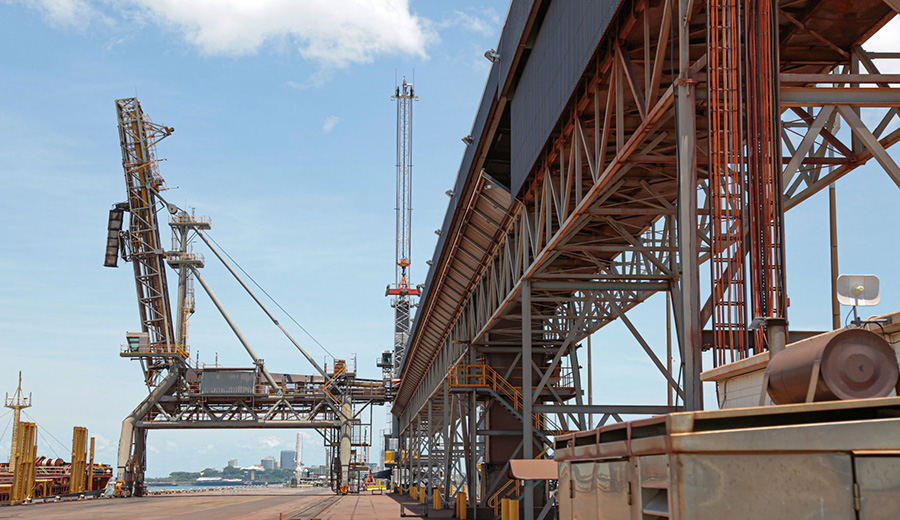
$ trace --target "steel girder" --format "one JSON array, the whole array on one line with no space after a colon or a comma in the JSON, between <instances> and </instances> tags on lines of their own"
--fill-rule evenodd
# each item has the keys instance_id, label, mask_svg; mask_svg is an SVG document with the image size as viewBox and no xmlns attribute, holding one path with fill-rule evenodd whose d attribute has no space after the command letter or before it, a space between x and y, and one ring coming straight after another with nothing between
<instances>
[{"instance_id":1,"label":"steel girder","mask_svg":"<svg viewBox=\"0 0 900 520\"><path fill-rule=\"evenodd\" d=\"M430 362L431 367L403 409L406 418L421 408L468 346L512 345L489 336L517 329L516 320L521 320L522 281L532 279L536 345L551 347L565 343L572 325L578 331L569 343L579 341L658 292L671 291L677 300L682 276L677 248L677 165L675 159L675 88L665 66L671 63L663 49L669 41L668 11L648 3L644 16L632 13L619 31L619 42L598 56L595 72L583 81L569 114L562 115L559 134L535 169L534 179L524 199L513 202L493 255L468 289L465 306L449 319L453 326L426 330L423 335L441 340L443 348ZM873 56L854 42L846 51L856 65L847 81L826 78L824 74L782 73L784 122L783 146L792 153L785 157L784 183L785 208L790 209L874 157L899 184L900 170L884 150L900 140L900 130L886 132L900 101L898 90L888 87L892 77L879 74ZM709 258L709 226L703 153L705 121L699 115L695 121L699 197L696 256L699 263ZM706 57L700 44L688 44L684 75L701 79ZM848 145L816 121L843 119L852 132ZM859 116L860 109L877 107L885 112L871 131ZM705 30L696 3L687 30L693 33ZM700 326L708 320L708 304L694 309ZM840 72L840 61L834 60L815 69ZM805 72L804 65L784 60L783 69ZM587 304L593 310L581 321L577 307ZM839 155L823 161L826 144ZM875 87L841 89L833 86L862 84ZM676 320L684 323L684 311L676 308ZM702 105L704 89L698 88L695 95ZM591 293L605 293L605 298L590 298ZM798 133L806 142L796 143ZM814 86L829 81L827 88Z\"/></svg>"},{"instance_id":2,"label":"steel girder","mask_svg":"<svg viewBox=\"0 0 900 520\"><path fill-rule=\"evenodd\" d=\"M504 218L493 218L500 231L482 251L486 258L458 254L470 264L468 282L436 280L429 291L445 291L462 301L452 312L426 306L416 318L422 321L411 341L432 341L442 346L420 362L428 369L403 381L393 409L407 433L423 416L450 408L451 419L440 426L465 442L460 470L471 484L479 477L474 468L478 458L465 445L470 440L511 433L485 428L465 432L466 421L453 421L452 414L470 398L486 411L503 397L459 391L444 399L452 367L494 353L519 353L515 361L535 377L530 412L555 413L560 421L583 425L582 414L599 413L601 425L627 414L661 413L675 409L668 406L590 406L554 396L543 402L551 371L577 352L578 343L613 320L621 319L670 387L689 408L700 408L701 330L711 315L709 298L702 304L698 268L711 255L706 160L705 19L703 2L637 0L621 10L615 32L606 35L565 112L560 115L558 128L534 169L522 197L512 201ZM782 176L784 207L789 210L872 158L900 185L900 169L885 150L900 140L900 130L892 130L900 105L896 76L881 74L875 60L899 55L866 52L860 45L893 14L870 1L858 7L866 22L854 28L834 12L838 5L804 0L780 5L782 145L784 152ZM660 359L626 313L659 292L667 292L673 307L678 357L684 368L684 383L675 378L672 359ZM529 349L549 356L549 364L535 368L522 352ZM475 202L486 193L477 182L470 193ZM503 484L487 482L487 494ZM470 216L463 211L461 230ZM523 436L534 429L526 423ZM524 456L524 443L515 452Z\"/></svg>"}]
</instances>

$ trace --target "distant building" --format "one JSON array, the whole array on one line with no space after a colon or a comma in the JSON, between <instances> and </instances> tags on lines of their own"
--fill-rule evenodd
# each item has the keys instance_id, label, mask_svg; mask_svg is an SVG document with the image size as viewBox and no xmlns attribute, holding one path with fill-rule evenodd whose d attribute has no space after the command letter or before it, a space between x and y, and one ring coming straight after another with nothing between
<instances>
[{"instance_id":1,"label":"distant building","mask_svg":"<svg viewBox=\"0 0 900 520\"><path fill-rule=\"evenodd\" d=\"M282 450L280 453L280 463L281 469L295 469L296 451L292 450Z\"/></svg>"},{"instance_id":2,"label":"distant building","mask_svg":"<svg viewBox=\"0 0 900 520\"><path fill-rule=\"evenodd\" d=\"M232 459L228 461L227 466L230 467L237 467L237 459Z\"/></svg>"},{"instance_id":3,"label":"distant building","mask_svg":"<svg viewBox=\"0 0 900 520\"><path fill-rule=\"evenodd\" d=\"M269 456L262 459L260 465L267 471L274 470L276 467L276 462L275 457Z\"/></svg>"}]
</instances>

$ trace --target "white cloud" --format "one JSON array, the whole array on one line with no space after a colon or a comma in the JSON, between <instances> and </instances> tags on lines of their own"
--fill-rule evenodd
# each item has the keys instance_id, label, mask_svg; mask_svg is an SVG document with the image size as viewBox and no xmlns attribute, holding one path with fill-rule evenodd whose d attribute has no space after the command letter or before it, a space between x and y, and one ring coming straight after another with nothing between
<instances>
[{"instance_id":1,"label":"white cloud","mask_svg":"<svg viewBox=\"0 0 900 520\"><path fill-rule=\"evenodd\" d=\"M309 77L306 81L300 82L289 80L285 82L285 85L293 89L300 90L311 88L317 88L324 85L333 78L336 68L327 65L321 67Z\"/></svg>"},{"instance_id":2,"label":"white cloud","mask_svg":"<svg viewBox=\"0 0 900 520\"><path fill-rule=\"evenodd\" d=\"M96 13L86 0L0 0L0 3L7 3L16 2L37 10L53 25L70 26L80 28L85 28Z\"/></svg>"},{"instance_id":3,"label":"white cloud","mask_svg":"<svg viewBox=\"0 0 900 520\"><path fill-rule=\"evenodd\" d=\"M260 445L266 448L271 449L282 445L282 441L278 437L270 436L265 436L258 439Z\"/></svg>"},{"instance_id":4,"label":"white cloud","mask_svg":"<svg viewBox=\"0 0 900 520\"><path fill-rule=\"evenodd\" d=\"M499 14L494 9L488 9L480 10L480 15L474 14L467 12L456 10L442 20L434 24L437 28L442 28L456 27L486 36L496 35L499 36L499 32L498 28L502 20Z\"/></svg>"},{"instance_id":5,"label":"white cloud","mask_svg":"<svg viewBox=\"0 0 900 520\"><path fill-rule=\"evenodd\" d=\"M337 116L333 115L325 118L322 125L322 131L326 133L330 133L341 120L343 119Z\"/></svg>"},{"instance_id":6,"label":"white cloud","mask_svg":"<svg viewBox=\"0 0 900 520\"><path fill-rule=\"evenodd\" d=\"M330 72L357 63L367 63L382 55L408 55L426 58L425 46L436 39L427 22L410 11L408 0L127 0L114 4L108 0L0 0L0 4L16 2L41 12L50 24L87 28L93 20L100 19L111 25L115 23L109 16L113 14L122 19L115 22L131 22L141 25L153 23L172 28L204 54L219 56L240 56L256 53L266 45L296 47L302 57L317 64L324 72L322 77L313 77L310 87L326 82Z\"/></svg>"},{"instance_id":7,"label":"white cloud","mask_svg":"<svg viewBox=\"0 0 900 520\"><path fill-rule=\"evenodd\" d=\"M255 53L267 43L289 42L296 45L301 55L327 69L339 69L354 63L370 62L379 54L404 54L426 57L425 46L430 37L421 19L410 12L408 0L268 0L132 0L150 17L181 32L186 40L198 47L204 54L237 56Z\"/></svg>"},{"instance_id":8,"label":"white cloud","mask_svg":"<svg viewBox=\"0 0 900 520\"><path fill-rule=\"evenodd\" d=\"M108 438L98 433L95 437L95 446L98 451L104 451L112 446L112 441Z\"/></svg>"}]
</instances>

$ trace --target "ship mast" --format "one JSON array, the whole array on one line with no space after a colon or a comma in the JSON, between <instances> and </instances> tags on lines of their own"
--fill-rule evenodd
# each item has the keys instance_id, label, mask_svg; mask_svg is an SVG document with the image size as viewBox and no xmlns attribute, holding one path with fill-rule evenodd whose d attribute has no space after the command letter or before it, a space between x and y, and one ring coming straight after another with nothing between
<instances>
[{"instance_id":1,"label":"ship mast","mask_svg":"<svg viewBox=\"0 0 900 520\"><path fill-rule=\"evenodd\" d=\"M5 407L14 410L10 460L10 468L14 468L17 461L17 444L21 410L32 406L32 398L31 393L25 398L21 385L22 376L20 370L18 378L18 386L12 397L6 394L5 403Z\"/></svg>"}]
</instances>

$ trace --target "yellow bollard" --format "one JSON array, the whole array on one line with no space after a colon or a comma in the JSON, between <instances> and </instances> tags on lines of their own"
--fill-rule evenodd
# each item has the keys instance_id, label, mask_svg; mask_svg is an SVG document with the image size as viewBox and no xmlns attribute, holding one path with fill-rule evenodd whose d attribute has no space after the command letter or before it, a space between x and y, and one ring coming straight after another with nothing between
<instances>
[{"instance_id":1,"label":"yellow bollard","mask_svg":"<svg viewBox=\"0 0 900 520\"><path fill-rule=\"evenodd\" d=\"M501 520L519 520L519 503L517 499L505 499L507 498L501 500Z\"/></svg>"},{"instance_id":2,"label":"yellow bollard","mask_svg":"<svg viewBox=\"0 0 900 520\"><path fill-rule=\"evenodd\" d=\"M414 499L417 499L417 493L416 495L417 489L417 487L413 485L411 485L410 488L410 497Z\"/></svg>"},{"instance_id":3,"label":"yellow bollard","mask_svg":"<svg viewBox=\"0 0 900 520\"><path fill-rule=\"evenodd\" d=\"M465 491L460 491L456 496L456 517L462 520L466 520L467 516L467 497Z\"/></svg>"},{"instance_id":4,"label":"yellow bollard","mask_svg":"<svg viewBox=\"0 0 900 520\"><path fill-rule=\"evenodd\" d=\"M427 496L427 488L422 487L419 491L418 496L419 494L419 502L425 505L425 501Z\"/></svg>"},{"instance_id":5,"label":"yellow bollard","mask_svg":"<svg viewBox=\"0 0 900 520\"><path fill-rule=\"evenodd\" d=\"M441 493L440 489L434 489L433 492L433 509L436 510L440 510L441 508Z\"/></svg>"}]
</instances>

